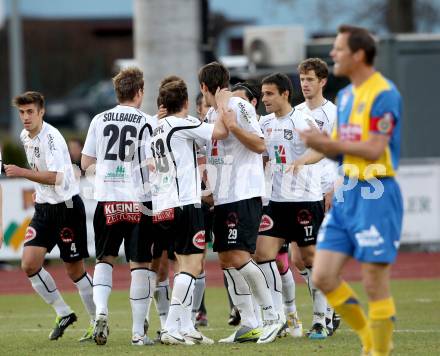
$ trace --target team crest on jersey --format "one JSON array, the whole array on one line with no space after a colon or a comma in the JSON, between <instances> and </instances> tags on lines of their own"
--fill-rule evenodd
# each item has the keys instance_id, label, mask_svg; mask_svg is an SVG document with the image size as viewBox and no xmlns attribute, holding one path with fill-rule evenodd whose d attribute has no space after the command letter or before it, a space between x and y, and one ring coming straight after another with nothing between
<instances>
[{"instance_id":1,"label":"team crest on jersey","mask_svg":"<svg viewBox=\"0 0 440 356\"><path fill-rule=\"evenodd\" d=\"M297 220L300 225L310 225L312 222L312 213L307 209L301 209L297 214Z\"/></svg>"},{"instance_id":2,"label":"team crest on jersey","mask_svg":"<svg viewBox=\"0 0 440 356\"><path fill-rule=\"evenodd\" d=\"M266 214L262 214L264 215L262 216L259 228L259 232L263 232L272 229L272 228L274 224L273 220L267 215Z\"/></svg>"},{"instance_id":3,"label":"team crest on jersey","mask_svg":"<svg viewBox=\"0 0 440 356\"><path fill-rule=\"evenodd\" d=\"M324 122L319 120L314 119L316 120L315 121L321 131L323 127L324 126Z\"/></svg>"},{"instance_id":4,"label":"team crest on jersey","mask_svg":"<svg viewBox=\"0 0 440 356\"><path fill-rule=\"evenodd\" d=\"M32 240L36 237L37 234L35 229L31 226L28 226L26 230L24 239L24 243L26 243Z\"/></svg>"},{"instance_id":5,"label":"team crest on jersey","mask_svg":"<svg viewBox=\"0 0 440 356\"><path fill-rule=\"evenodd\" d=\"M275 163L282 164L286 164L286 158L285 147L282 145L276 145L274 146L275 156Z\"/></svg>"},{"instance_id":6,"label":"team crest on jersey","mask_svg":"<svg viewBox=\"0 0 440 356\"><path fill-rule=\"evenodd\" d=\"M67 227L65 227L61 230L60 235L60 237L63 242L65 243L69 243L73 242L74 238L74 234L73 230Z\"/></svg>"},{"instance_id":7,"label":"team crest on jersey","mask_svg":"<svg viewBox=\"0 0 440 356\"><path fill-rule=\"evenodd\" d=\"M205 249L206 244L205 239L205 231L203 230L201 230L194 235L192 241L194 246L202 250Z\"/></svg>"},{"instance_id":8,"label":"team crest on jersey","mask_svg":"<svg viewBox=\"0 0 440 356\"><path fill-rule=\"evenodd\" d=\"M34 147L34 155L36 158L40 158L40 152L39 147Z\"/></svg>"},{"instance_id":9,"label":"team crest on jersey","mask_svg":"<svg viewBox=\"0 0 440 356\"><path fill-rule=\"evenodd\" d=\"M292 140L293 138L293 131L288 129L284 129L284 139L288 140Z\"/></svg>"}]
</instances>

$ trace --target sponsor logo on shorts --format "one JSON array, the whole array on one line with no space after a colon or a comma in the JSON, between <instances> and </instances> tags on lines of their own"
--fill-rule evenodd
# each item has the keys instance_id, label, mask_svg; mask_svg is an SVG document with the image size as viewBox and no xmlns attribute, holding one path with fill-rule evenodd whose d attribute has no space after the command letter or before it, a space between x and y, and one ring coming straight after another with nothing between
<instances>
[{"instance_id":1,"label":"sponsor logo on shorts","mask_svg":"<svg viewBox=\"0 0 440 356\"><path fill-rule=\"evenodd\" d=\"M236 228L236 227L238 224L239 219L238 218L238 214L234 212L230 212L232 213L229 213L226 221L226 224L228 228Z\"/></svg>"},{"instance_id":2,"label":"sponsor logo on shorts","mask_svg":"<svg viewBox=\"0 0 440 356\"><path fill-rule=\"evenodd\" d=\"M166 209L156 214L154 214L152 219L153 223L157 223L165 221L173 221L174 219L174 208L169 208L171 209Z\"/></svg>"},{"instance_id":3,"label":"sponsor logo on shorts","mask_svg":"<svg viewBox=\"0 0 440 356\"><path fill-rule=\"evenodd\" d=\"M195 234L192 241L193 241L194 246L200 249L204 250L206 245L205 238L205 232L203 229Z\"/></svg>"},{"instance_id":4,"label":"sponsor logo on shorts","mask_svg":"<svg viewBox=\"0 0 440 356\"><path fill-rule=\"evenodd\" d=\"M259 232L267 231L273 228L274 222L273 224L273 220L267 215L265 213L262 217L259 228Z\"/></svg>"},{"instance_id":5,"label":"sponsor logo on shorts","mask_svg":"<svg viewBox=\"0 0 440 356\"><path fill-rule=\"evenodd\" d=\"M383 244L385 242L383 238L380 233L375 226L376 225L371 225L369 229L363 230L355 234L355 237L360 247L376 247Z\"/></svg>"},{"instance_id":6,"label":"sponsor logo on shorts","mask_svg":"<svg viewBox=\"0 0 440 356\"><path fill-rule=\"evenodd\" d=\"M104 214L106 218L106 225L111 225L120 222L139 223L141 218L141 213L140 204L133 202L113 202L109 203L104 203Z\"/></svg>"},{"instance_id":7,"label":"sponsor logo on shorts","mask_svg":"<svg viewBox=\"0 0 440 356\"><path fill-rule=\"evenodd\" d=\"M307 209L301 209L297 214L297 220L300 225L310 225L312 222L312 213Z\"/></svg>"},{"instance_id":8,"label":"sponsor logo on shorts","mask_svg":"<svg viewBox=\"0 0 440 356\"><path fill-rule=\"evenodd\" d=\"M60 235L60 237L63 242L65 243L69 243L73 242L74 238L74 234L73 230L67 227L65 227L61 230Z\"/></svg>"},{"instance_id":9,"label":"sponsor logo on shorts","mask_svg":"<svg viewBox=\"0 0 440 356\"><path fill-rule=\"evenodd\" d=\"M28 226L25 233L24 243L26 243L32 240L36 237L37 234L35 229L31 226Z\"/></svg>"}]
</instances>

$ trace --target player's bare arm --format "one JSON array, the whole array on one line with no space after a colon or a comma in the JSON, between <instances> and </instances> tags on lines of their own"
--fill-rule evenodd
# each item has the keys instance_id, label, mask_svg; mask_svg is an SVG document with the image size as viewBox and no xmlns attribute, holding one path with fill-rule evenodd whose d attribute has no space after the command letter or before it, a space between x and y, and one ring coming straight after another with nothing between
<instances>
[{"instance_id":1,"label":"player's bare arm","mask_svg":"<svg viewBox=\"0 0 440 356\"><path fill-rule=\"evenodd\" d=\"M287 168L286 172L291 172L295 175L304 165L308 165L317 163L322 160L325 156L325 155L312 149L308 149L304 155L300 157L296 160Z\"/></svg>"},{"instance_id":2,"label":"player's bare arm","mask_svg":"<svg viewBox=\"0 0 440 356\"><path fill-rule=\"evenodd\" d=\"M6 174L9 177L14 177L25 178L37 183L49 185L54 185L59 184L62 180L62 173L58 172L42 171L34 171L30 169L19 167L15 165L4 165Z\"/></svg>"},{"instance_id":3,"label":"player's bare arm","mask_svg":"<svg viewBox=\"0 0 440 356\"><path fill-rule=\"evenodd\" d=\"M94 157L88 156L84 154L82 154L81 162L81 166L84 171L85 171L91 166L95 164L96 164L96 158Z\"/></svg>"},{"instance_id":4,"label":"player's bare arm","mask_svg":"<svg viewBox=\"0 0 440 356\"><path fill-rule=\"evenodd\" d=\"M247 148L252 151L261 154L267 149L264 142L264 138L262 138L253 133L247 131L238 126L236 115L235 111L230 110L223 112L222 117L225 125L230 132Z\"/></svg>"},{"instance_id":5,"label":"player's bare arm","mask_svg":"<svg viewBox=\"0 0 440 356\"><path fill-rule=\"evenodd\" d=\"M229 132L223 120L223 117L225 114L223 110L221 110L221 114L218 120L215 121L214 128L212 138L218 140L226 139L228 136Z\"/></svg>"},{"instance_id":6,"label":"player's bare arm","mask_svg":"<svg viewBox=\"0 0 440 356\"><path fill-rule=\"evenodd\" d=\"M366 141L359 142L345 141L335 141L318 130L308 130L300 133L302 140L310 147L330 158L334 157L341 154L355 156L374 161L380 158L388 144L389 140L387 135L370 133L370 138Z\"/></svg>"},{"instance_id":7,"label":"player's bare arm","mask_svg":"<svg viewBox=\"0 0 440 356\"><path fill-rule=\"evenodd\" d=\"M228 106L229 100L233 95L231 91L230 91L226 88L222 89L218 88L215 94L215 98L216 104L219 109L227 110Z\"/></svg>"}]
</instances>

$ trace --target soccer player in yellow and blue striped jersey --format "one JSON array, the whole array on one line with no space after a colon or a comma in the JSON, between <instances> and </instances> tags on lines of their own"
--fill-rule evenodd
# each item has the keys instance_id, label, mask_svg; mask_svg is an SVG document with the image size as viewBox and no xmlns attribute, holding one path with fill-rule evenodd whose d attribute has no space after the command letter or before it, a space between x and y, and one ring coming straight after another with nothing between
<instances>
[{"instance_id":1,"label":"soccer player in yellow and blue striped jersey","mask_svg":"<svg viewBox=\"0 0 440 356\"><path fill-rule=\"evenodd\" d=\"M351 84L340 91L337 99L338 111L337 126L332 138L326 136L315 130L303 132L301 136L308 146L326 156L337 158L342 166L344 182L334 199L332 208L323 222L319 235L312 282L325 293L329 302L341 316L347 324L351 326L361 339L364 355L389 355L392 347L392 335L394 327L395 307L390 291L389 281L390 265L396 258L402 226L403 205L399 187L394 178L399 160L401 116L401 97L393 83L376 71L373 65L376 49L374 40L366 29L345 25L340 27L331 54L334 61L334 75L349 77ZM362 264L363 283L369 300L368 319L360 305L358 298L348 284L341 279L341 269L350 258L354 258Z\"/></svg>"}]
</instances>

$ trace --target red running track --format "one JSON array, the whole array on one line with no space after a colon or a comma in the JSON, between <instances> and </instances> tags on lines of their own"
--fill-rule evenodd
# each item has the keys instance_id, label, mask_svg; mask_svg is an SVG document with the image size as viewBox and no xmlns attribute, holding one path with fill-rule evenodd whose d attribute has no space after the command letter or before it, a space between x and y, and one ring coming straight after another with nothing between
<instances>
[{"instance_id":1,"label":"red running track","mask_svg":"<svg viewBox=\"0 0 440 356\"><path fill-rule=\"evenodd\" d=\"M397 262L393 265L391 274L393 279L440 279L440 253L419 253L401 252L398 257ZM25 275L19 268L11 270L0 270L0 294L24 294L34 292ZM52 275L61 291L74 291L76 288L67 276L62 265L48 266L47 269ZM123 265L116 265L113 274L113 287L116 289L129 289L130 277L128 265ZM206 264L207 286L223 286L223 275L217 261L208 261ZM361 276L361 272L358 264L354 261L350 261L343 271L344 278L353 281L360 280ZM294 272L295 279L299 284L304 282L299 276L297 272ZM93 266L87 269L91 275L93 272Z\"/></svg>"}]
</instances>

